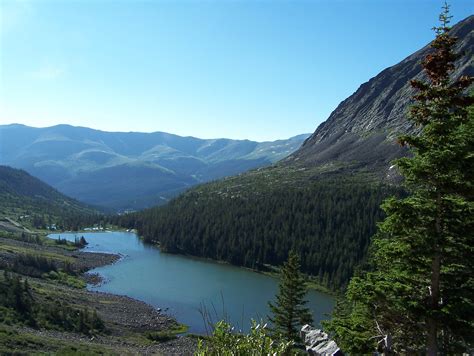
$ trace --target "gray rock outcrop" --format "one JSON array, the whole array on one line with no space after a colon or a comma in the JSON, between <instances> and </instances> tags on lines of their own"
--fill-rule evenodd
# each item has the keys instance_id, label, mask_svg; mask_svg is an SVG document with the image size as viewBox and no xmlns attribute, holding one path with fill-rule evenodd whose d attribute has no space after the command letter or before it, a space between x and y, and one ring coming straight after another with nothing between
<instances>
[{"instance_id":1,"label":"gray rock outcrop","mask_svg":"<svg viewBox=\"0 0 474 356\"><path fill-rule=\"evenodd\" d=\"M337 345L335 341L331 340L328 335L321 330L312 328L310 325L306 324L302 328L300 332L301 337L304 342L306 350L309 355L313 355L317 356L321 355L328 356L332 355L337 356L342 356L343 354Z\"/></svg>"}]
</instances>

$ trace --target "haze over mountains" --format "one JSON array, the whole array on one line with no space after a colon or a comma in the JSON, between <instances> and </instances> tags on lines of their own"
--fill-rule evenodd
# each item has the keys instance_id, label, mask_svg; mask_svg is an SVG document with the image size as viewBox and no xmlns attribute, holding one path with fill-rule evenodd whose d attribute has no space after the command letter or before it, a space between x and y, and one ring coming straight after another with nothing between
<instances>
[{"instance_id":1,"label":"haze over mountains","mask_svg":"<svg viewBox=\"0 0 474 356\"><path fill-rule=\"evenodd\" d=\"M35 128L17 124L0 126L0 164L21 168L51 185L63 193L87 203L121 210L142 208L165 202L170 198L193 185L246 171L253 168L271 164L287 156L300 147L309 134L298 135L289 139L270 142L258 142L246 140L216 139L202 139L191 137L183 137L162 132L147 133L129 132L107 132L81 127L62 125L44 128Z\"/></svg>"}]
</instances>

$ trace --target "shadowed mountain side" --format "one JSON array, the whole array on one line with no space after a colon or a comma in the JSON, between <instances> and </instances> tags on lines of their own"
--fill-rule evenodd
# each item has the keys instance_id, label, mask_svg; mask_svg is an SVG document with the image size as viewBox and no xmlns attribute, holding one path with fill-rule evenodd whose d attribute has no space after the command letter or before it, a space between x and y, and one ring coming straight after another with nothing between
<instances>
[{"instance_id":1,"label":"shadowed mountain side","mask_svg":"<svg viewBox=\"0 0 474 356\"><path fill-rule=\"evenodd\" d=\"M108 206L113 206L120 209L127 209L129 203L123 204L121 197L117 192L125 192L129 198L133 198L133 204L138 204L143 200L155 200L155 203L160 200L166 201L166 198L160 198L160 194L164 194L173 191L181 191L196 183L192 178L180 177L171 171L160 169L153 165L143 165L145 164L133 165L125 164L88 172L80 173L76 176L58 184L58 189L69 195L78 196L83 200L94 204Z\"/></svg>"}]
</instances>

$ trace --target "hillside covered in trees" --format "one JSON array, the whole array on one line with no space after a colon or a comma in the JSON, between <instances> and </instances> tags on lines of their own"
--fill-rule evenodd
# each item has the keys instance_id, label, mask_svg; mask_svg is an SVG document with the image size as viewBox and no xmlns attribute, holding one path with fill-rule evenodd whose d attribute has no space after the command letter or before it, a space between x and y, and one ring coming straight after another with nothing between
<instances>
[{"instance_id":1,"label":"hillside covered in trees","mask_svg":"<svg viewBox=\"0 0 474 356\"><path fill-rule=\"evenodd\" d=\"M305 184L307 172L294 172L287 169L273 168L271 185L259 186L260 174L269 174L267 170L229 179L189 191L167 205L120 217L116 222L128 228L136 228L146 241L160 244L162 249L169 252L195 255L219 260L256 269L265 269L265 265L279 265L286 260L288 251L293 248L300 256L303 271L316 277L323 285L336 289L344 286L352 275L355 267L365 256L371 235L375 232L376 223L383 216L379 207L385 196L399 192L396 188L374 182L370 183L360 177L332 179L328 177Z\"/></svg>"},{"instance_id":2,"label":"hillside covered in trees","mask_svg":"<svg viewBox=\"0 0 474 356\"><path fill-rule=\"evenodd\" d=\"M24 171L6 166L0 166L0 218L8 218L18 222L25 226L44 229L50 227L61 228L77 230L80 226L87 226L100 220L100 212L93 207L88 206L62 194L55 189Z\"/></svg>"}]
</instances>

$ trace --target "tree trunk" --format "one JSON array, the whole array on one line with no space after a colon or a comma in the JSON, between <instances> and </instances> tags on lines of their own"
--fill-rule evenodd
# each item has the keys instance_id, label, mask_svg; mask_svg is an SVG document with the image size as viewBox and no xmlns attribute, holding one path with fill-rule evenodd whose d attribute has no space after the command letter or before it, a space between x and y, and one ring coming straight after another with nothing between
<instances>
[{"instance_id":1,"label":"tree trunk","mask_svg":"<svg viewBox=\"0 0 474 356\"><path fill-rule=\"evenodd\" d=\"M440 266L440 256L438 252L432 261L431 288L431 300L430 307L432 313L437 310L439 306L439 288ZM438 354L438 344L437 340L438 328L438 323L437 318L431 315L427 321L427 355L434 356Z\"/></svg>"},{"instance_id":2,"label":"tree trunk","mask_svg":"<svg viewBox=\"0 0 474 356\"><path fill-rule=\"evenodd\" d=\"M441 236L441 217L442 213L441 200L441 195L439 192L436 199L437 207L437 212L435 225L436 233L434 244L434 254L431 267L430 300L430 310L432 313L438 310L440 297L440 280L441 260L440 247L439 247ZM438 344L437 340L438 328L438 322L436 316L430 315L427 320L427 354L430 356L434 356L438 354Z\"/></svg>"}]
</instances>

